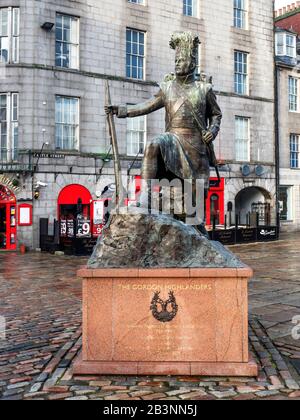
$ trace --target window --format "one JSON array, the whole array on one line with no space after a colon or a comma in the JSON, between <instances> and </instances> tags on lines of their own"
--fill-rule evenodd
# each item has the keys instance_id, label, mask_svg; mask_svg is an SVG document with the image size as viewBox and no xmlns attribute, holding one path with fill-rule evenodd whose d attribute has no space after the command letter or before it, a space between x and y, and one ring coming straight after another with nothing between
<instances>
[{"instance_id":1,"label":"window","mask_svg":"<svg viewBox=\"0 0 300 420\"><path fill-rule=\"evenodd\" d=\"M296 37L291 35L286 34L286 55L290 57L296 57Z\"/></svg>"},{"instance_id":2,"label":"window","mask_svg":"<svg viewBox=\"0 0 300 420\"><path fill-rule=\"evenodd\" d=\"M145 115L140 117L132 118L127 119L127 154L131 156L143 155L146 141L146 119Z\"/></svg>"},{"instance_id":3,"label":"window","mask_svg":"<svg viewBox=\"0 0 300 420\"><path fill-rule=\"evenodd\" d=\"M70 97L57 96L56 99L56 148L64 150L74 150L79 149L79 99Z\"/></svg>"},{"instance_id":4,"label":"window","mask_svg":"<svg viewBox=\"0 0 300 420\"><path fill-rule=\"evenodd\" d=\"M283 221L291 221L293 217L292 214L292 187L282 186L280 186L279 195L280 215L280 219Z\"/></svg>"},{"instance_id":5,"label":"window","mask_svg":"<svg viewBox=\"0 0 300 420\"><path fill-rule=\"evenodd\" d=\"M11 143L12 151L12 159L15 160L17 159L18 145L18 138L19 126L18 122L19 104L19 97L17 93L13 93L11 96L11 104L12 108L11 113L11 127L12 145Z\"/></svg>"},{"instance_id":6,"label":"window","mask_svg":"<svg viewBox=\"0 0 300 420\"><path fill-rule=\"evenodd\" d=\"M144 0L128 0L129 3L144 4Z\"/></svg>"},{"instance_id":7,"label":"window","mask_svg":"<svg viewBox=\"0 0 300 420\"><path fill-rule=\"evenodd\" d=\"M285 55L285 34L283 33L277 33L276 36L276 54L277 56L281 56Z\"/></svg>"},{"instance_id":8,"label":"window","mask_svg":"<svg viewBox=\"0 0 300 420\"><path fill-rule=\"evenodd\" d=\"M8 8L1 8L0 11L0 61L7 63L17 63L19 60L19 33L20 19L19 8L14 8L10 7Z\"/></svg>"},{"instance_id":9,"label":"window","mask_svg":"<svg viewBox=\"0 0 300 420\"><path fill-rule=\"evenodd\" d=\"M56 66L59 67L74 69L79 69L79 19L75 17L65 15L57 14L56 17Z\"/></svg>"},{"instance_id":10,"label":"window","mask_svg":"<svg viewBox=\"0 0 300 420\"><path fill-rule=\"evenodd\" d=\"M196 1L198 0L183 0L183 13L185 16L189 16L196 17L197 11L197 5Z\"/></svg>"},{"instance_id":11,"label":"window","mask_svg":"<svg viewBox=\"0 0 300 420\"><path fill-rule=\"evenodd\" d=\"M292 111L297 112L298 108L298 79L293 77L289 77L289 110Z\"/></svg>"},{"instance_id":12,"label":"window","mask_svg":"<svg viewBox=\"0 0 300 420\"><path fill-rule=\"evenodd\" d=\"M291 134L290 137L290 167L293 169L298 169L299 167L299 135L293 134Z\"/></svg>"},{"instance_id":13,"label":"window","mask_svg":"<svg viewBox=\"0 0 300 420\"><path fill-rule=\"evenodd\" d=\"M239 117L235 117L235 136L236 158L237 161L246 162L250 162L250 141L249 118Z\"/></svg>"},{"instance_id":14,"label":"window","mask_svg":"<svg viewBox=\"0 0 300 420\"><path fill-rule=\"evenodd\" d=\"M8 161L17 160L18 156L18 114L19 104L18 93L7 93L3 94L0 94L0 157L0 161Z\"/></svg>"},{"instance_id":15,"label":"window","mask_svg":"<svg viewBox=\"0 0 300 420\"><path fill-rule=\"evenodd\" d=\"M276 55L279 56L288 56L286 57L296 58L297 54L296 53L296 35L289 34L287 33L281 32L276 34Z\"/></svg>"},{"instance_id":16,"label":"window","mask_svg":"<svg viewBox=\"0 0 300 420\"><path fill-rule=\"evenodd\" d=\"M236 94L247 95L248 93L248 53L237 51L236 50L234 54L235 68L235 92Z\"/></svg>"},{"instance_id":17,"label":"window","mask_svg":"<svg viewBox=\"0 0 300 420\"><path fill-rule=\"evenodd\" d=\"M143 32L131 29L127 29L126 32L126 76L129 78L139 79L143 80L145 75L144 73L145 57L145 33Z\"/></svg>"},{"instance_id":18,"label":"window","mask_svg":"<svg viewBox=\"0 0 300 420\"><path fill-rule=\"evenodd\" d=\"M236 28L247 29L247 19L248 15L247 6L247 1L249 0L234 0L234 25Z\"/></svg>"}]
</instances>

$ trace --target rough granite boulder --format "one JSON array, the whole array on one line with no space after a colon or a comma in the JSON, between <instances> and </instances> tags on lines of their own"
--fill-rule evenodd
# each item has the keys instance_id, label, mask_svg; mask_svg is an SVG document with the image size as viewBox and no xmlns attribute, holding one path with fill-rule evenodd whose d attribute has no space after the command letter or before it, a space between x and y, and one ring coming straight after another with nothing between
<instances>
[{"instance_id":1,"label":"rough granite boulder","mask_svg":"<svg viewBox=\"0 0 300 420\"><path fill-rule=\"evenodd\" d=\"M112 215L109 226L104 230L103 234L98 240L88 264L88 268L119 268L124 267L157 268L161 267L170 268L199 268L203 267L228 268L235 268L244 267L240 260L219 243L207 239L194 228L174 219L170 216L160 215L122 213Z\"/></svg>"}]
</instances>

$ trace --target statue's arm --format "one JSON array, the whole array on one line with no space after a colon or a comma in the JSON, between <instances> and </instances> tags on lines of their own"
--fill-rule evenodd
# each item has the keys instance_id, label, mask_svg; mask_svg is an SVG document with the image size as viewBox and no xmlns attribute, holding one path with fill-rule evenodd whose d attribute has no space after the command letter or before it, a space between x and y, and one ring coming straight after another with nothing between
<instances>
[{"instance_id":1,"label":"statue's arm","mask_svg":"<svg viewBox=\"0 0 300 420\"><path fill-rule=\"evenodd\" d=\"M220 108L217 102L217 99L215 94L212 89L213 88L210 88L207 93L207 108L206 106L207 112L207 118L209 121L209 131L213 136L214 140L217 136L219 132L221 124L222 117L222 113Z\"/></svg>"},{"instance_id":2,"label":"statue's arm","mask_svg":"<svg viewBox=\"0 0 300 420\"><path fill-rule=\"evenodd\" d=\"M120 118L131 118L146 115L158 110L164 107L164 103L162 91L160 91L155 97L143 103L135 105L119 106L117 110L117 117Z\"/></svg>"}]
</instances>

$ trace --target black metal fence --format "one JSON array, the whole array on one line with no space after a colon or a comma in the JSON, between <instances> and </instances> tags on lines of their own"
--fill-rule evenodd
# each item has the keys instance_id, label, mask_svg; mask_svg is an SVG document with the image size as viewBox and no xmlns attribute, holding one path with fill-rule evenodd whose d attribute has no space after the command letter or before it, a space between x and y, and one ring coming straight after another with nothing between
<instances>
[{"instance_id":1,"label":"black metal fence","mask_svg":"<svg viewBox=\"0 0 300 420\"><path fill-rule=\"evenodd\" d=\"M234 226L227 226L226 219L224 227L219 226L217 227L215 221L213 224L213 228L209 233L210 239L220 242L225 245L229 245L246 243L261 242L266 242L275 241L279 239L279 227L274 225L268 225L260 224L260 217L258 213L255 217L252 217L252 221L253 225L251 227L251 218L247 219L247 225L242 227L239 223L239 215L236 216L236 222Z\"/></svg>"},{"instance_id":2,"label":"black metal fence","mask_svg":"<svg viewBox=\"0 0 300 420\"><path fill-rule=\"evenodd\" d=\"M277 226L260 226L256 228L243 228L239 227L237 230L236 228L220 230L216 230L209 232L210 238L213 240L218 241L225 245L230 245L242 243L264 242L275 241L279 239L279 231Z\"/></svg>"}]
</instances>

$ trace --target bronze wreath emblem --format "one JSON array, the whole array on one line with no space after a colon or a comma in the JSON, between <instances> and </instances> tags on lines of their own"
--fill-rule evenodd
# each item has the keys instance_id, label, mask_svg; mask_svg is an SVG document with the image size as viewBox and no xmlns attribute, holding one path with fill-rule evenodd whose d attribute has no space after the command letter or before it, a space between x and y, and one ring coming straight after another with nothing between
<instances>
[{"instance_id":1,"label":"bronze wreath emblem","mask_svg":"<svg viewBox=\"0 0 300 420\"><path fill-rule=\"evenodd\" d=\"M168 300L164 301L160 298L160 293L162 292L155 292L154 296L151 302L150 310L151 310L154 318L160 322L164 322L163 323L172 321L176 316L178 311L178 307L175 296L173 291L170 291ZM159 306L160 306L161 310L159 310ZM168 309L170 308L171 310Z\"/></svg>"}]
</instances>

